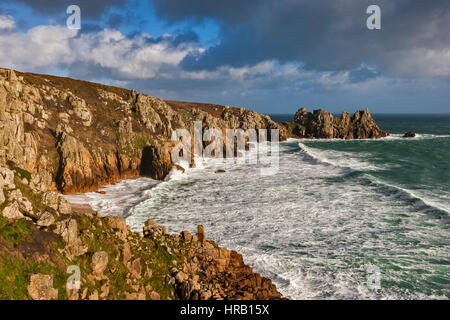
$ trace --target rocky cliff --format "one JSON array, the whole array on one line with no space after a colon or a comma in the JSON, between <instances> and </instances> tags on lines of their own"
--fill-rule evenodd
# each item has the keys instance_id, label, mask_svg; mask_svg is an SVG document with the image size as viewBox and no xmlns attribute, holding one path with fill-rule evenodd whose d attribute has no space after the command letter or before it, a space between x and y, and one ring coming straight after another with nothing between
<instances>
[{"instance_id":1,"label":"rocky cliff","mask_svg":"<svg viewBox=\"0 0 450 320\"><path fill-rule=\"evenodd\" d=\"M320 109L316 110L312 113L301 107L294 116L294 121L283 123L289 133L289 136L301 138L320 138L357 139L369 139L386 137L388 134L379 128L373 119L368 109L362 111L358 111L352 116L348 113L344 111L339 118L324 110Z\"/></svg>"},{"instance_id":2,"label":"rocky cliff","mask_svg":"<svg viewBox=\"0 0 450 320\"><path fill-rule=\"evenodd\" d=\"M174 129L185 128L192 131L194 120L202 120L204 128L236 128L249 129L280 128L282 137L286 130L266 116L247 110L222 106L173 102L167 102L152 96L128 90L60 77L15 72L10 70L0 69L0 165L11 163L31 173L33 182L32 186L43 191L49 189L70 193L96 190L99 186L116 182L121 179L144 175L159 179L163 178L172 168L169 153L171 149L170 137Z\"/></svg>"},{"instance_id":3,"label":"rocky cliff","mask_svg":"<svg viewBox=\"0 0 450 320\"><path fill-rule=\"evenodd\" d=\"M271 281L253 272L238 253L229 251L206 239L202 226L194 236L185 231L180 235L170 235L152 221L146 223L143 234L131 232L124 219L119 217L101 217L92 212L72 207L60 194L95 190L101 185L114 183L121 179L142 176L163 179L173 167L170 157L172 129L184 128L193 131L193 120L202 120L204 128L280 128L282 135L285 129L266 116L243 109L212 105L169 102L133 91L65 78L17 72L0 68L0 299L280 299L280 295ZM80 275L80 289L67 289L68 272Z\"/></svg>"}]
</instances>

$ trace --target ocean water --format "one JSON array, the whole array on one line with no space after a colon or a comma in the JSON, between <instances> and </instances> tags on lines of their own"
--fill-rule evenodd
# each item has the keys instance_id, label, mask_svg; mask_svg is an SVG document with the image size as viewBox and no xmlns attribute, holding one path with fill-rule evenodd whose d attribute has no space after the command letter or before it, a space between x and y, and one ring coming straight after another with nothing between
<instances>
[{"instance_id":1,"label":"ocean water","mask_svg":"<svg viewBox=\"0 0 450 320\"><path fill-rule=\"evenodd\" d=\"M105 188L106 195L93 193L72 197L71 201L87 201L103 214L118 214L126 216L133 229L140 231L145 221L150 218L167 227L169 232L194 231L199 223L205 226L207 237L230 249L234 249L243 254L245 261L263 275L271 278L282 293L296 299L449 299L450 293L450 115L373 115L381 128L391 133L390 137L377 140L290 140L280 144L279 172L272 176L262 176L257 165L236 163L235 159L198 161L198 166L183 173L175 170L163 183L145 178L127 181ZM408 130L416 132L417 138L404 139L400 136ZM291 120L293 115L271 117L277 121ZM225 173L215 173L217 169L226 169Z\"/></svg>"}]
</instances>

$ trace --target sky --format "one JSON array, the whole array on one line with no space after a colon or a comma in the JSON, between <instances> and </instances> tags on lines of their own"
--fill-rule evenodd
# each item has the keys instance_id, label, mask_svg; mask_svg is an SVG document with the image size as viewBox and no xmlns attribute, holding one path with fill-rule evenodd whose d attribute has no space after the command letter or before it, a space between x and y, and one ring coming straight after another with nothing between
<instances>
[{"instance_id":1,"label":"sky","mask_svg":"<svg viewBox=\"0 0 450 320\"><path fill-rule=\"evenodd\" d=\"M133 89L165 99L220 104L247 108L269 114L293 113L302 106L310 110L321 108L337 113L344 110L351 112L368 107L372 113L450 113L450 0L320 0L229 0L225 1L191 0L1 0L0 5L0 66L26 72L33 72L65 76ZM81 11L81 30L67 28L67 6L77 4ZM372 4L378 5L381 13L381 29L369 30L365 24L370 15L365 11Z\"/></svg>"}]
</instances>

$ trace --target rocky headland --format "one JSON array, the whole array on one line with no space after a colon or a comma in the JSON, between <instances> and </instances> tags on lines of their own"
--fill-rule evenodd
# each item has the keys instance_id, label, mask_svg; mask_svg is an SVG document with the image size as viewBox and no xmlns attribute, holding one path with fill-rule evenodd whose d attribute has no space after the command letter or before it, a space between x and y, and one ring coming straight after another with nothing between
<instances>
[{"instance_id":1,"label":"rocky headland","mask_svg":"<svg viewBox=\"0 0 450 320\"><path fill-rule=\"evenodd\" d=\"M311 113L305 108L301 108L296 112L293 122L285 122L281 124L285 127L290 137L298 138L337 139L372 139L385 137L389 135L379 128L373 119L368 109L355 112L353 116L344 111L340 117L336 117L330 113L322 109L315 110Z\"/></svg>"},{"instance_id":2,"label":"rocky headland","mask_svg":"<svg viewBox=\"0 0 450 320\"><path fill-rule=\"evenodd\" d=\"M132 232L122 217L103 217L85 207L72 207L61 194L95 191L101 186L115 183L122 179L146 176L161 180L175 167L169 156L174 144L170 140L173 129L184 128L192 132L194 120L201 120L204 128L237 129L279 129L281 141L291 136L304 137L376 138L385 135L375 124L367 111L356 113L352 118L343 116L340 121L324 111L310 113L300 110L292 123L278 124L266 116L245 109L206 104L166 101L134 91L66 78L0 69L0 299L266 299L282 299L281 295L269 279L262 277L245 264L241 255L220 247L215 243L206 239L204 227L199 226L196 235L185 231L178 235L169 234L152 220L147 221L142 233ZM80 287L69 289L66 284L72 273Z\"/></svg>"}]
</instances>

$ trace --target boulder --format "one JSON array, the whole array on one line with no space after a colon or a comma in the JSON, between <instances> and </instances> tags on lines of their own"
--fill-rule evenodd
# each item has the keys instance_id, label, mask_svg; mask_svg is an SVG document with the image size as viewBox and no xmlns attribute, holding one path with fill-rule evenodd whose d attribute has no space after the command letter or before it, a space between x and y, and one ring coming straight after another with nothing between
<instances>
[{"instance_id":1,"label":"boulder","mask_svg":"<svg viewBox=\"0 0 450 320\"><path fill-rule=\"evenodd\" d=\"M96 276L102 276L104 271L105 271L108 263L108 255L105 251L101 251L99 252L95 252L92 257L92 261L91 264L93 270L93 274Z\"/></svg>"},{"instance_id":2,"label":"boulder","mask_svg":"<svg viewBox=\"0 0 450 320\"><path fill-rule=\"evenodd\" d=\"M18 203L16 202L14 202L8 206L4 208L2 213L5 218L12 220L16 220L20 219L24 217L22 213L20 212Z\"/></svg>"},{"instance_id":3,"label":"boulder","mask_svg":"<svg viewBox=\"0 0 450 320\"><path fill-rule=\"evenodd\" d=\"M153 220L150 219L146 221L143 229L144 237L148 237L153 238L158 237L162 235L166 234L166 227L161 227Z\"/></svg>"},{"instance_id":4,"label":"boulder","mask_svg":"<svg viewBox=\"0 0 450 320\"><path fill-rule=\"evenodd\" d=\"M50 192L45 192L43 196L43 203L49 207L62 214L68 214L72 212L72 208L69 202L61 195L58 192L54 191L48 191Z\"/></svg>"},{"instance_id":5,"label":"boulder","mask_svg":"<svg viewBox=\"0 0 450 320\"><path fill-rule=\"evenodd\" d=\"M107 216L103 218L103 219L108 226L114 229L117 229L124 234L127 234L128 232L128 227L125 218L118 216Z\"/></svg>"},{"instance_id":6,"label":"boulder","mask_svg":"<svg viewBox=\"0 0 450 320\"><path fill-rule=\"evenodd\" d=\"M32 299L37 300L47 300L58 299L58 289L53 289L53 275L33 274L30 279L30 284L27 286L28 292Z\"/></svg>"},{"instance_id":7,"label":"boulder","mask_svg":"<svg viewBox=\"0 0 450 320\"><path fill-rule=\"evenodd\" d=\"M58 212L61 214L68 214L72 212L72 207L68 200L63 197L64 196L59 195L58 200Z\"/></svg>"},{"instance_id":8,"label":"boulder","mask_svg":"<svg viewBox=\"0 0 450 320\"><path fill-rule=\"evenodd\" d=\"M142 268L141 265L140 258L139 258L135 260L134 260L131 265L131 271L134 277L138 278L139 280L141 277Z\"/></svg>"},{"instance_id":9,"label":"boulder","mask_svg":"<svg viewBox=\"0 0 450 320\"><path fill-rule=\"evenodd\" d=\"M175 276L175 280L179 283L183 283L182 282L188 279L188 275L186 274L182 271L178 272Z\"/></svg>"},{"instance_id":10,"label":"boulder","mask_svg":"<svg viewBox=\"0 0 450 320\"><path fill-rule=\"evenodd\" d=\"M152 300L160 300L161 298L159 294L157 292L153 291L152 293L151 291L150 298Z\"/></svg>"},{"instance_id":11,"label":"boulder","mask_svg":"<svg viewBox=\"0 0 450 320\"><path fill-rule=\"evenodd\" d=\"M47 227L53 225L55 222L55 217L50 212L46 211L38 218L37 224L38 226Z\"/></svg>"},{"instance_id":12,"label":"boulder","mask_svg":"<svg viewBox=\"0 0 450 320\"><path fill-rule=\"evenodd\" d=\"M206 241L206 239L204 227L203 225L198 225L197 229L197 233L198 241L202 243L205 243Z\"/></svg>"},{"instance_id":13,"label":"boulder","mask_svg":"<svg viewBox=\"0 0 450 320\"><path fill-rule=\"evenodd\" d=\"M94 292L90 295L89 295L88 299L94 301L99 300L99 297L98 290L94 290Z\"/></svg>"},{"instance_id":14,"label":"boulder","mask_svg":"<svg viewBox=\"0 0 450 320\"><path fill-rule=\"evenodd\" d=\"M410 131L406 132L403 136L403 138L412 138L416 136L416 134L414 132Z\"/></svg>"},{"instance_id":15,"label":"boulder","mask_svg":"<svg viewBox=\"0 0 450 320\"><path fill-rule=\"evenodd\" d=\"M192 240L192 236L189 231L182 231L181 234L182 239L187 242L191 242Z\"/></svg>"},{"instance_id":16,"label":"boulder","mask_svg":"<svg viewBox=\"0 0 450 320\"><path fill-rule=\"evenodd\" d=\"M19 204L19 209L26 215L33 218L37 218L36 217L34 213L32 204L27 198L23 197L21 197L21 198L17 200L18 206Z\"/></svg>"},{"instance_id":17,"label":"boulder","mask_svg":"<svg viewBox=\"0 0 450 320\"><path fill-rule=\"evenodd\" d=\"M45 192L42 199L44 204L49 207L55 210L56 212L58 209L59 201L59 197L58 192L54 191L48 191L50 192Z\"/></svg>"},{"instance_id":18,"label":"boulder","mask_svg":"<svg viewBox=\"0 0 450 320\"><path fill-rule=\"evenodd\" d=\"M9 169L4 167L0 167L0 186L3 186L7 188L11 189L15 188L14 179L14 173L13 171Z\"/></svg>"},{"instance_id":19,"label":"boulder","mask_svg":"<svg viewBox=\"0 0 450 320\"><path fill-rule=\"evenodd\" d=\"M62 237L65 242L70 245L77 245L79 240L77 234L78 230L77 225L77 221L74 219L65 219L65 220L57 222L56 225L54 232Z\"/></svg>"}]
</instances>

